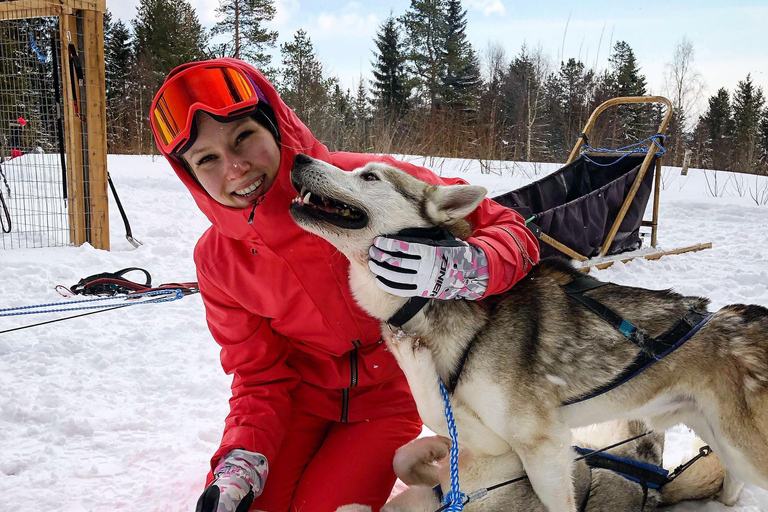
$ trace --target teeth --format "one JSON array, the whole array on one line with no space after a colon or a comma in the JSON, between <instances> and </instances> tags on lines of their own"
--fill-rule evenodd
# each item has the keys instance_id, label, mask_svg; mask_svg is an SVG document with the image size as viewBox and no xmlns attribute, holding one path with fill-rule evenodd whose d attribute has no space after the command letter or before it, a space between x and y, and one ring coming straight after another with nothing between
<instances>
[{"instance_id":1,"label":"teeth","mask_svg":"<svg viewBox=\"0 0 768 512\"><path fill-rule=\"evenodd\" d=\"M303 198L304 203L308 203L310 202L311 192L307 192L305 196Z\"/></svg>"},{"instance_id":2,"label":"teeth","mask_svg":"<svg viewBox=\"0 0 768 512\"><path fill-rule=\"evenodd\" d=\"M246 196L250 195L257 190L262 183L264 178L262 178L248 187L234 191L235 194L241 196Z\"/></svg>"},{"instance_id":3,"label":"teeth","mask_svg":"<svg viewBox=\"0 0 768 512\"><path fill-rule=\"evenodd\" d=\"M302 186L301 190L300 195L303 197L307 191L306 187Z\"/></svg>"}]
</instances>

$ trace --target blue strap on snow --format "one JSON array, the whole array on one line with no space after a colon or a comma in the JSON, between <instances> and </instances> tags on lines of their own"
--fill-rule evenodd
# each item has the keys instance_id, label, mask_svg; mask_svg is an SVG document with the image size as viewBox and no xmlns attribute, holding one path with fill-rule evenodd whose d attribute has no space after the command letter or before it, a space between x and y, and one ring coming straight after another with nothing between
<instances>
[{"instance_id":1,"label":"blue strap on snow","mask_svg":"<svg viewBox=\"0 0 768 512\"><path fill-rule=\"evenodd\" d=\"M655 145L658 149L655 153L656 158L662 156L667 152L659 141L659 139L663 142L667 137L662 134L655 134L641 141L617 149L603 148L595 148L587 144L582 145L581 156L591 163L598 166L603 167L611 166L631 155L637 154L646 153ZM599 153L617 154L624 153L621 157L609 163L602 164L593 160L586 154L589 151ZM652 143L647 147L640 147L649 141Z\"/></svg>"},{"instance_id":2,"label":"blue strap on snow","mask_svg":"<svg viewBox=\"0 0 768 512\"><path fill-rule=\"evenodd\" d=\"M449 457L450 467L451 489L443 498L443 507L439 510L445 510L449 512L459 512L463 511L466 495L460 491L458 464L458 455L459 451L457 431L448 392L441 377L439 377L439 381L440 391L444 401L445 412L451 444Z\"/></svg>"},{"instance_id":3,"label":"blue strap on snow","mask_svg":"<svg viewBox=\"0 0 768 512\"><path fill-rule=\"evenodd\" d=\"M126 297L122 296L106 297L69 301L62 303L52 303L39 305L23 306L11 308L0 309L0 317L1 317L72 311L94 309L108 308L113 306L114 302L106 302L110 301L123 300L122 306L130 306L144 304L151 304L174 301L185 297L181 288L176 289L174 288L147 292L135 293ZM75 304L92 304L97 303L100 304L75 307L68 307ZM148 300L135 300L141 298L148 298Z\"/></svg>"},{"instance_id":4,"label":"blue strap on snow","mask_svg":"<svg viewBox=\"0 0 768 512\"><path fill-rule=\"evenodd\" d=\"M601 468L610 470L626 479L647 487L653 489L660 489L670 481L669 475L669 471L659 466L605 452L600 452L596 453L590 449L574 446L574 450L580 455L585 456L584 459L588 466L595 468Z\"/></svg>"}]
</instances>

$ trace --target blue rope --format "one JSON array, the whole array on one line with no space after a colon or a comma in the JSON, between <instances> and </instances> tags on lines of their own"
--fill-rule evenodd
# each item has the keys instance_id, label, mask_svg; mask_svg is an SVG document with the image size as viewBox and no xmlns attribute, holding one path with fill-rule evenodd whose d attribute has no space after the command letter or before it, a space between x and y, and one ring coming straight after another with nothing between
<instances>
[{"instance_id":1,"label":"blue rope","mask_svg":"<svg viewBox=\"0 0 768 512\"><path fill-rule=\"evenodd\" d=\"M126 302L123 306L130 306L142 304L151 304L174 301L184 297L182 289L174 289L158 290L132 294L126 297L117 296L78 300L64 303L55 303L0 309L0 317L72 311L105 308L112 307L112 303L104 304L102 303L106 301L123 300ZM90 303L101 302L102 304L96 305L76 307L63 307L75 304ZM150 300L136 301L132 300L138 297L154 296L156 295L161 296ZM173 296L168 297L169 294L173 294Z\"/></svg>"},{"instance_id":2,"label":"blue rope","mask_svg":"<svg viewBox=\"0 0 768 512\"><path fill-rule=\"evenodd\" d=\"M30 45L32 49L37 56L41 63L47 63L50 57L42 55L34 40L34 37L32 33L29 34L30 41Z\"/></svg>"},{"instance_id":3,"label":"blue rope","mask_svg":"<svg viewBox=\"0 0 768 512\"><path fill-rule=\"evenodd\" d=\"M451 490L443 497L443 505L450 505L446 508L440 509L450 512L462 512L466 501L466 495L460 491L459 475L458 468L458 455L459 451L458 442L458 436L450 402L450 398L441 377L439 377L440 390L444 401L446 418L448 426L449 435L451 440L450 454L449 458L450 464Z\"/></svg>"},{"instance_id":4,"label":"blue rope","mask_svg":"<svg viewBox=\"0 0 768 512\"><path fill-rule=\"evenodd\" d=\"M658 157L663 156L666 152L665 148L659 143L658 139L665 140L666 136L662 134L655 134L643 140L617 149L603 148L594 148L586 144L582 146L581 156L593 164L602 167L607 167L619 162L629 156L635 154L646 153L650 150L651 146L645 147L639 147L649 141L659 149L654 155ZM621 153L628 151L615 161L603 164L592 160L586 153L589 151L603 153Z\"/></svg>"}]
</instances>

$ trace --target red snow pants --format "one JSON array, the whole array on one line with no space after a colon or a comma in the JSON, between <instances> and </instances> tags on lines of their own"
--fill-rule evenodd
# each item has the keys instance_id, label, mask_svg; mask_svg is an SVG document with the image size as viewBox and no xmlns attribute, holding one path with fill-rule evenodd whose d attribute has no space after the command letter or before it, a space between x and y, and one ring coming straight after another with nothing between
<instances>
[{"instance_id":1,"label":"red snow pants","mask_svg":"<svg viewBox=\"0 0 768 512\"><path fill-rule=\"evenodd\" d=\"M401 446L416 438L422 431L422 423L417 412L355 423L342 423L328 420L294 409L289 429L274 462L269 460L270 469L262 495L254 501L251 510L269 512L333 512L340 506L355 503L370 506L376 512L386 503L396 480L392 467L394 452Z\"/></svg>"}]
</instances>

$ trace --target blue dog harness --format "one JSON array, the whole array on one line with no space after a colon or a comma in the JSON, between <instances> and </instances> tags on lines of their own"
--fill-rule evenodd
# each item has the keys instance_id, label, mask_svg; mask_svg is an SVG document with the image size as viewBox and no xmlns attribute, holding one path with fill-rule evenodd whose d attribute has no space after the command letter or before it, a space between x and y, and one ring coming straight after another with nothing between
<instances>
[{"instance_id":1,"label":"blue dog harness","mask_svg":"<svg viewBox=\"0 0 768 512\"><path fill-rule=\"evenodd\" d=\"M585 292L610 284L586 275L575 279L562 287L568 296L580 302L607 322L613 326L640 349L633 362L611 381L585 394L564 402L563 405L569 405L593 398L612 390L635 377L663 358L675 351L700 330L712 317L714 313L703 313L693 310L689 311L666 332L657 337L651 336L622 317L603 304L585 295Z\"/></svg>"}]
</instances>

